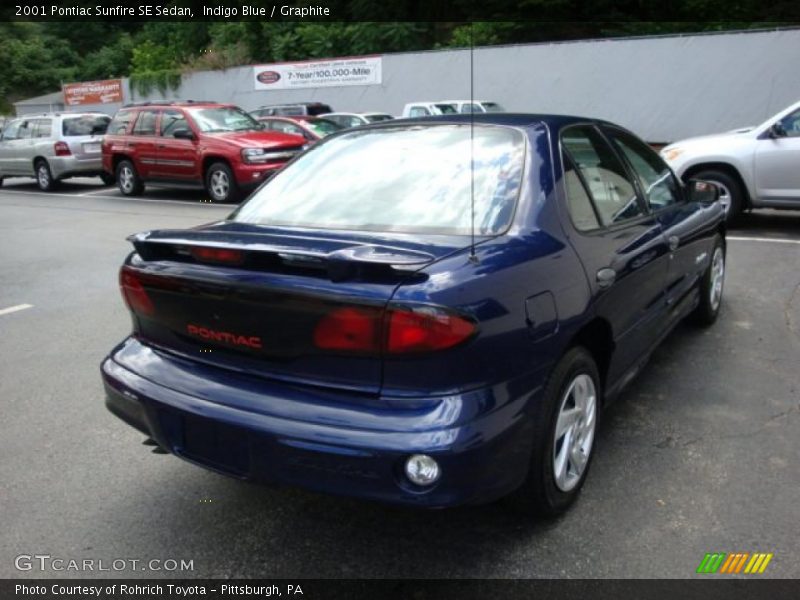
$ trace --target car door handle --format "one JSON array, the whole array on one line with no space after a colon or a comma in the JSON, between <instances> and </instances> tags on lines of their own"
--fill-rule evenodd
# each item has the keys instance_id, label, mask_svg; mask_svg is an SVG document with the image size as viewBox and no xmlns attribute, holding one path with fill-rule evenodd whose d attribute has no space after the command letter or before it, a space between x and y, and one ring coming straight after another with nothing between
<instances>
[{"instance_id":1,"label":"car door handle","mask_svg":"<svg viewBox=\"0 0 800 600\"><path fill-rule=\"evenodd\" d=\"M668 239L668 243L670 251L673 251L677 249L680 243L680 240L678 236L670 236Z\"/></svg>"},{"instance_id":2,"label":"car door handle","mask_svg":"<svg viewBox=\"0 0 800 600\"><path fill-rule=\"evenodd\" d=\"M614 282L616 278L616 271L611 268L603 268L597 271L596 277L598 285L601 289L609 288Z\"/></svg>"}]
</instances>

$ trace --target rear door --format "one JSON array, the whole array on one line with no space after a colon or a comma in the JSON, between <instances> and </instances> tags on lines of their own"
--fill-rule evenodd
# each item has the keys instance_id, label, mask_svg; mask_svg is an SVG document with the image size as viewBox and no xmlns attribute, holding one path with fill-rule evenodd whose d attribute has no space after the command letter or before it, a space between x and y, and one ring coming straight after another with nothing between
<instances>
[{"instance_id":1,"label":"rear door","mask_svg":"<svg viewBox=\"0 0 800 600\"><path fill-rule=\"evenodd\" d=\"M126 145L129 155L133 157L135 165L140 177L145 178L151 177L156 173L158 156L158 150L157 146L159 141L158 130L158 121L159 111L155 109L145 109L140 110L133 128L131 135L126 137Z\"/></svg>"},{"instance_id":2,"label":"rear door","mask_svg":"<svg viewBox=\"0 0 800 600\"><path fill-rule=\"evenodd\" d=\"M151 172L153 177L190 181L200 179L200 164L197 138L192 140L173 137L176 131L193 131L185 113L179 109L164 109L161 114L159 129L160 135L157 144L157 163Z\"/></svg>"},{"instance_id":3,"label":"rear door","mask_svg":"<svg viewBox=\"0 0 800 600\"><path fill-rule=\"evenodd\" d=\"M800 154L800 108L779 121L786 135L775 138L764 136L757 140L755 159L756 184L758 197L766 200L796 202L800 202Z\"/></svg>"},{"instance_id":4,"label":"rear door","mask_svg":"<svg viewBox=\"0 0 800 600\"><path fill-rule=\"evenodd\" d=\"M566 203L574 233L570 238L582 261L595 301L596 313L610 323L617 348L610 369L609 379L613 381L644 355L658 339L664 307L664 295L668 258L667 245L658 220L650 213L623 163L599 130L592 124L569 126L561 133Z\"/></svg>"},{"instance_id":5,"label":"rear door","mask_svg":"<svg viewBox=\"0 0 800 600\"><path fill-rule=\"evenodd\" d=\"M603 128L635 175L649 209L656 217L662 228L670 251L669 255L665 296L667 307L677 305L693 288L709 263L710 242L715 232L713 221L709 219L703 206L685 201L682 187L673 173L656 152L626 131L611 127ZM669 321L664 319L664 326L669 327ZM680 312L676 312L675 317L680 316Z\"/></svg>"}]
</instances>

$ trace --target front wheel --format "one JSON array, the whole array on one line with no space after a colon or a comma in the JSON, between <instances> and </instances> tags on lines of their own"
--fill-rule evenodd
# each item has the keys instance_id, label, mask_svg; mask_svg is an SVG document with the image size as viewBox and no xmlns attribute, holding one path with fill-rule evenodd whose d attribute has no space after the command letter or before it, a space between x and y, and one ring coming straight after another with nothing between
<instances>
[{"instance_id":1,"label":"front wheel","mask_svg":"<svg viewBox=\"0 0 800 600\"><path fill-rule=\"evenodd\" d=\"M543 395L541 408L536 417L532 455L526 482L509 498L515 506L527 512L550 517L563 513L576 499L585 481L591 461L598 421L602 389L598 369L592 356L584 347L575 347L568 351L555 367Z\"/></svg>"},{"instance_id":2,"label":"front wheel","mask_svg":"<svg viewBox=\"0 0 800 600\"><path fill-rule=\"evenodd\" d=\"M47 162L42 159L35 164L36 178L37 185L41 191L51 191L56 187L56 183L52 176L51 171Z\"/></svg>"},{"instance_id":3,"label":"front wheel","mask_svg":"<svg viewBox=\"0 0 800 600\"><path fill-rule=\"evenodd\" d=\"M700 281L699 289L700 299L699 304L690 317L695 324L702 326L710 326L717 320L720 310L724 285L726 252L724 243L721 236L717 236L711 254L711 261L709 266Z\"/></svg>"},{"instance_id":4,"label":"front wheel","mask_svg":"<svg viewBox=\"0 0 800 600\"><path fill-rule=\"evenodd\" d=\"M206 174L206 188L213 201L218 202L236 202L239 198L239 188L233 175L232 171L228 165L218 161L210 166Z\"/></svg>"}]
</instances>

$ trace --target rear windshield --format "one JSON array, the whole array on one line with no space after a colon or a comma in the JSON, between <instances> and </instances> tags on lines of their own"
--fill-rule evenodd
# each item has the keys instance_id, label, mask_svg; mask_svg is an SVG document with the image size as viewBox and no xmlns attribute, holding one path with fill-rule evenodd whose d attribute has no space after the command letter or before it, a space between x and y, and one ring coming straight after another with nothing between
<instances>
[{"instance_id":1,"label":"rear windshield","mask_svg":"<svg viewBox=\"0 0 800 600\"><path fill-rule=\"evenodd\" d=\"M319 115L333 112L333 110L330 106L323 104L314 104L312 105L307 105L306 110L308 115Z\"/></svg>"},{"instance_id":2,"label":"rear windshield","mask_svg":"<svg viewBox=\"0 0 800 600\"><path fill-rule=\"evenodd\" d=\"M520 131L500 126L475 125L472 144L469 126L448 124L389 128L374 130L351 130L314 147L285 168L258 190L230 217L236 221L264 225L369 231L469 235L471 231L471 190L474 189L475 231L479 236L500 233L510 225L519 191L524 161L524 140ZM474 176L470 171L471 162L474 166Z\"/></svg>"},{"instance_id":3,"label":"rear windshield","mask_svg":"<svg viewBox=\"0 0 800 600\"><path fill-rule=\"evenodd\" d=\"M75 136L79 136L100 135L105 134L111 119L110 117L103 115L98 116L92 115L86 115L77 117L67 117L63 119L62 130L63 135L68 137Z\"/></svg>"}]
</instances>

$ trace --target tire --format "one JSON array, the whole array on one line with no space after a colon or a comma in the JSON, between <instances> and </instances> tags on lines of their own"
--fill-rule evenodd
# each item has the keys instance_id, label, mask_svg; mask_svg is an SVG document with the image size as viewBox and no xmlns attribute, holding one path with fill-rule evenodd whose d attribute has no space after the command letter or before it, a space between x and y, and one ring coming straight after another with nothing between
<instances>
[{"instance_id":1,"label":"tire","mask_svg":"<svg viewBox=\"0 0 800 600\"><path fill-rule=\"evenodd\" d=\"M240 197L240 191L232 172L229 166L222 162L214 162L208 169L206 173L206 190L214 202L237 202Z\"/></svg>"},{"instance_id":2,"label":"tire","mask_svg":"<svg viewBox=\"0 0 800 600\"><path fill-rule=\"evenodd\" d=\"M514 508L528 514L546 517L554 517L566 511L576 499L585 481L592 460L594 444L598 428L602 391L598 369L592 355L584 347L574 347L567 352L556 365L545 388L540 409L535 416L533 448L527 478L520 488L508 498ZM581 419L573 424L564 412L579 408L582 403L585 409L576 415ZM577 426L578 434L577 442L571 445L575 452L573 456L566 447ZM581 456L582 467L573 457Z\"/></svg>"},{"instance_id":3,"label":"tire","mask_svg":"<svg viewBox=\"0 0 800 600\"><path fill-rule=\"evenodd\" d=\"M46 160L39 160L34 164L37 185L41 191L47 192L51 191L57 187L57 183L53 178L52 173Z\"/></svg>"},{"instance_id":4,"label":"tire","mask_svg":"<svg viewBox=\"0 0 800 600\"><path fill-rule=\"evenodd\" d=\"M123 195L128 196L137 196L142 194L144 190L144 185L133 163L129 160L123 160L117 165L116 172L116 180L118 187Z\"/></svg>"},{"instance_id":5,"label":"tire","mask_svg":"<svg viewBox=\"0 0 800 600\"><path fill-rule=\"evenodd\" d=\"M696 173L691 177L698 179L709 181L717 184L720 188L720 200L725 208L726 223L731 223L737 220L741 215L745 206L745 195L741 185L735 177L723 171L715 170L709 170Z\"/></svg>"},{"instance_id":6,"label":"tire","mask_svg":"<svg viewBox=\"0 0 800 600\"><path fill-rule=\"evenodd\" d=\"M113 175L109 173L104 173L100 175L100 177L104 185L109 186L114 185L116 182L116 177Z\"/></svg>"},{"instance_id":7,"label":"tire","mask_svg":"<svg viewBox=\"0 0 800 600\"><path fill-rule=\"evenodd\" d=\"M718 235L715 240L711 255L711 260L708 268L702 277L699 284L700 302L690 316L690 321L701 327L707 327L716 322L720 311L724 285L726 250L722 237Z\"/></svg>"}]
</instances>

